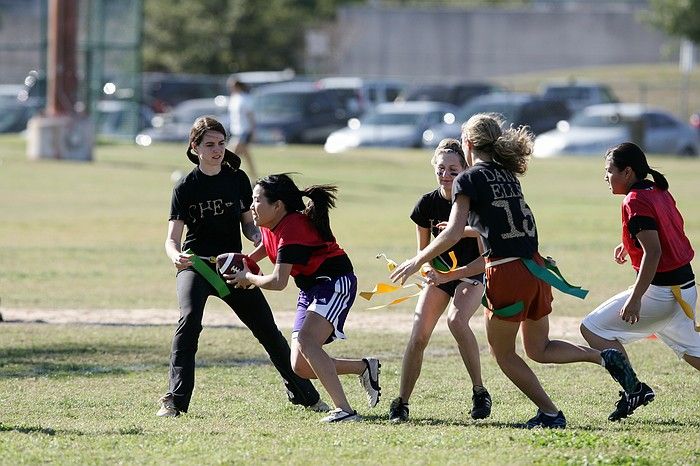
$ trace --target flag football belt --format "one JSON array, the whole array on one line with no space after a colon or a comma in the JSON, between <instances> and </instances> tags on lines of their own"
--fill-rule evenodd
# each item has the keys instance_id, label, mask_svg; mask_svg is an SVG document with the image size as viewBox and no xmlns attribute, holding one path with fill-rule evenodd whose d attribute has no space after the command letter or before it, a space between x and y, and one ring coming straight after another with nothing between
<instances>
[{"instance_id":1,"label":"flag football belt","mask_svg":"<svg viewBox=\"0 0 700 466\"><path fill-rule=\"evenodd\" d=\"M205 261L206 260L211 263L216 263L216 257L207 257L203 258L197 255L192 251L188 249L185 253L192 254L190 259L193 265L193 268L214 287L221 298L225 297L231 293L226 283L219 274L214 271Z\"/></svg>"},{"instance_id":2,"label":"flag football belt","mask_svg":"<svg viewBox=\"0 0 700 466\"><path fill-rule=\"evenodd\" d=\"M579 286L575 286L568 283L559 270L554 260L550 257L544 258L544 265L540 265L532 259L524 258L509 257L484 264L486 268L519 260L525 265L532 275L564 293L584 299L588 293L588 290L583 289ZM524 301L519 301L515 303L499 309L493 309L492 312L497 315L503 317L511 317L521 312L524 308ZM482 305L488 309L488 303L485 289L482 298Z\"/></svg>"},{"instance_id":3,"label":"flag football belt","mask_svg":"<svg viewBox=\"0 0 700 466\"><path fill-rule=\"evenodd\" d=\"M205 262L210 262L208 263L216 264L217 260L217 257L215 256L197 256Z\"/></svg>"},{"instance_id":4,"label":"flag football belt","mask_svg":"<svg viewBox=\"0 0 700 466\"><path fill-rule=\"evenodd\" d=\"M675 299L682 309L688 318L694 323L694 327L696 332L700 332L700 319L695 313L693 309L682 297L681 290L690 288L696 285L694 281L691 281L687 283L682 285L675 285L670 287L671 290Z\"/></svg>"}]
</instances>

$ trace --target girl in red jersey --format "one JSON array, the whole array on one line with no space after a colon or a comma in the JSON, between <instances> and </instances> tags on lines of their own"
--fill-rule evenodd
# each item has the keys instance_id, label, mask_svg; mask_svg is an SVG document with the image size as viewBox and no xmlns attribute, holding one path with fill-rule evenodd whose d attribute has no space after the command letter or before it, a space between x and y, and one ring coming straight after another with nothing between
<instances>
[{"instance_id":1,"label":"girl in red jersey","mask_svg":"<svg viewBox=\"0 0 700 466\"><path fill-rule=\"evenodd\" d=\"M344 339L343 326L356 295L357 281L350 259L337 243L330 227L328 212L335 204L336 187L328 185L312 186L301 191L287 174L276 174L258 180L253 190L252 216L262 235L262 243L249 255L256 263L267 255L274 265L273 273L266 275L255 275L246 267L240 272L225 276L230 284L243 287L251 285L268 290L281 290L285 288L291 275L300 290L297 305L297 312L292 332L291 361L295 373L304 378L318 378L331 397L336 407L322 422L356 421L360 419L355 410L350 407L337 374L357 374L367 394L369 407L375 407L380 398L379 373L380 364L376 357L352 360L331 358L323 349L323 345L337 339ZM311 201L307 206L301 197L308 197Z\"/></svg>"},{"instance_id":2,"label":"girl in red jersey","mask_svg":"<svg viewBox=\"0 0 700 466\"><path fill-rule=\"evenodd\" d=\"M619 264L626 263L628 256L637 275L633 286L606 301L584 319L581 325L581 333L590 345L598 349L615 348L624 353L624 344L639 340L654 334L696 370L700 370L700 335L695 313L697 294L694 275L690 262L694 256L694 251L684 232L684 222L673 197L668 191L668 182L662 174L650 168L643 151L633 143L626 142L608 150L605 157L605 179L612 193L625 196L622 205L622 241L614 250L614 260ZM629 416L639 405L645 405L654 399L654 392L647 384L639 383L632 393L622 392L616 410L609 416L612 421ZM654 181L646 179L650 174Z\"/></svg>"},{"instance_id":3,"label":"girl in red jersey","mask_svg":"<svg viewBox=\"0 0 700 466\"><path fill-rule=\"evenodd\" d=\"M518 177L526 172L534 139L525 127L502 129L502 120L493 114L476 114L462 126L462 144L470 167L456 178L453 185L453 202L448 224L440 235L417 255L398 266L391 275L394 281L405 282L406 278L419 270L422 264L448 249L461 238L467 223L480 232L486 250L485 257L480 257L460 269L461 276L468 276L486 268L487 335L491 351L503 373L538 407L536 416L526 422L525 427L565 428L567 420L542 387L536 375L516 351L516 338L520 328L526 354L537 362L552 363L590 362L604 366L625 389L632 389L636 376L622 353L614 349L601 351L561 340L550 340L548 316L551 312L552 292L548 275L540 273L545 264L538 251L538 238L534 215L525 201Z\"/></svg>"},{"instance_id":4,"label":"girl in red jersey","mask_svg":"<svg viewBox=\"0 0 700 466\"><path fill-rule=\"evenodd\" d=\"M451 279L451 272L432 275L438 283L423 288L416 305L415 316L411 335L403 356L399 397L393 400L390 407L389 417L391 422L406 422L409 416L409 400L421 371L424 350L440 317L449 306L447 321L448 326L458 345L459 351L472 383L472 407L470 414L473 419L482 419L490 416L492 400L489 393L483 385L480 365L479 346L475 336L469 325L469 320L479 307L483 290L483 271L478 271L463 281ZM449 218L452 196L453 179L468 166L459 140L449 138L441 140L431 160L439 187L433 191L422 196L416 204L410 217L415 222L418 251L430 244L430 235L437 236ZM459 266L465 266L481 254L477 232L469 228L470 237L464 237L452 248ZM447 264L452 263L446 252L439 257Z\"/></svg>"}]
</instances>

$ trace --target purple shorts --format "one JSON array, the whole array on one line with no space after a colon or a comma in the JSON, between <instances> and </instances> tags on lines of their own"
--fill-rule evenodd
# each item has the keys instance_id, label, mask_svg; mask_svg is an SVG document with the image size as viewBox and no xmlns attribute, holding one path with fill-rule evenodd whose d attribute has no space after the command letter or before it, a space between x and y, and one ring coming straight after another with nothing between
<instances>
[{"instance_id":1,"label":"purple shorts","mask_svg":"<svg viewBox=\"0 0 700 466\"><path fill-rule=\"evenodd\" d=\"M334 330L325 343L329 343L336 339L345 339L343 327L349 311L355 299L357 291L357 278L353 273L333 278L319 278L317 285L305 291L301 290L298 296L297 310L292 331L292 338L296 338L303 325L307 312L315 312L333 324Z\"/></svg>"}]
</instances>

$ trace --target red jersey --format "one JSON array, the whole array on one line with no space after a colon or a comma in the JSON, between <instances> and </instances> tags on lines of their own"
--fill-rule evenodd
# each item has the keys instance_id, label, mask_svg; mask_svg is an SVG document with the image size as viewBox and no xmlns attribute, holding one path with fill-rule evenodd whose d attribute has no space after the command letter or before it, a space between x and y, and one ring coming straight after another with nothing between
<instances>
[{"instance_id":1,"label":"red jersey","mask_svg":"<svg viewBox=\"0 0 700 466\"><path fill-rule=\"evenodd\" d=\"M656 272L667 272L688 264L694 258L694 252L690 243L684 232L684 221L676 206L675 200L669 192L658 188L651 182L636 184L625 197L622 204L622 220L623 228L622 241L629 255L633 268L639 270L644 252L634 236L629 233L629 220L636 216L652 218L655 222L659 237L662 254Z\"/></svg>"},{"instance_id":2,"label":"red jersey","mask_svg":"<svg viewBox=\"0 0 700 466\"><path fill-rule=\"evenodd\" d=\"M288 213L272 230L264 227L260 228L262 239L266 252L272 263L276 263L279 249L287 245L299 245L313 248L311 256L306 264L292 264L291 276L295 277L299 275L310 276L329 258L345 255L345 251L334 241L325 241L307 216L298 212Z\"/></svg>"}]
</instances>

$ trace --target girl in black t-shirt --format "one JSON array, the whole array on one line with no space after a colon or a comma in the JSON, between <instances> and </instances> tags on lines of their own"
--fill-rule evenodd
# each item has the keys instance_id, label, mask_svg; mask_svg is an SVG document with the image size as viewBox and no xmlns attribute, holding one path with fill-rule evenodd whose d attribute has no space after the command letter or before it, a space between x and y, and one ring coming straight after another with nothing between
<instances>
[{"instance_id":1,"label":"girl in black t-shirt","mask_svg":"<svg viewBox=\"0 0 700 466\"><path fill-rule=\"evenodd\" d=\"M533 137L526 127L502 129L502 119L492 114L476 114L462 126L462 143L470 167L456 178L453 187L453 203L448 224L438 238L412 258L399 265L392 274L392 280L403 282L425 262L446 250L459 240L467 223L480 232L487 250L485 256L486 297L488 306L486 329L491 351L502 371L538 407L536 416L526 422L525 427L563 428L567 425L564 415L548 396L535 374L516 351L516 337L521 328L524 349L529 358L541 363L590 362L604 366L625 391L632 390L637 384L636 375L622 353L614 348L602 351L561 340L550 340L548 315L551 311L551 285L532 273L543 267L543 261L538 252L537 232L533 213L525 201L517 176L525 173L533 146ZM464 269L484 261L481 257Z\"/></svg>"},{"instance_id":2,"label":"girl in black t-shirt","mask_svg":"<svg viewBox=\"0 0 700 466\"><path fill-rule=\"evenodd\" d=\"M187 412L194 387L195 360L205 304L209 296L217 294L217 288L206 278L207 266L214 272L214 258L221 253L241 252L241 232L256 245L261 241L259 230L255 227L250 210L252 194L249 178L240 168L240 158L225 148L226 132L222 124L210 117L201 117L195 121L190 133L187 157L198 166L177 183L173 191L165 250L177 270L177 290L180 312L179 322L172 344L169 378L169 391L162 398L158 416L177 416L183 412ZM301 404L317 411L327 411L328 407L320 398L318 393L311 382L296 375L291 368L289 345L277 327L270 308L259 289L238 289L220 282L223 288L222 299L226 302L264 347L284 381L290 401L294 404ZM188 250L203 259L203 269L195 270L193 261L200 263ZM186 225L187 231L184 246L180 243Z\"/></svg>"},{"instance_id":3,"label":"girl in black t-shirt","mask_svg":"<svg viewBox=\"0 0 700 466\"><path fill-rule=\"evenodd\" d=\"M479 306L483 290L483 274L479 271L470 276L468 280L450 280L450 273L432 275L439 284L426 286L421 292L416 307L412 332L403 357L399 395L390 405L389 419L393 422L403 422L408 420L409 400L421 371L423 354L438 320L448 306L448 326L457 343L463 361L471 379L473 396L472 418L481 419L490 416L491 400L489 393L483 386L480 367L479 346L475 336L469 325L469 320ZM455 177L468 166L459 141L455 139L444 139L439 144L431 161L439 187L435 190L422 196L414 208L410 218L415 222L418 250L424 249L430 242L431 233L436 238L449 219L452 195L452 184ZM465 266L480 256L478 233L467 226L464 237L449 250L454 251L458 266ZM439 256L444 263L451 264L451 259L446 252Z\"/></svg>"}]
</instances>

